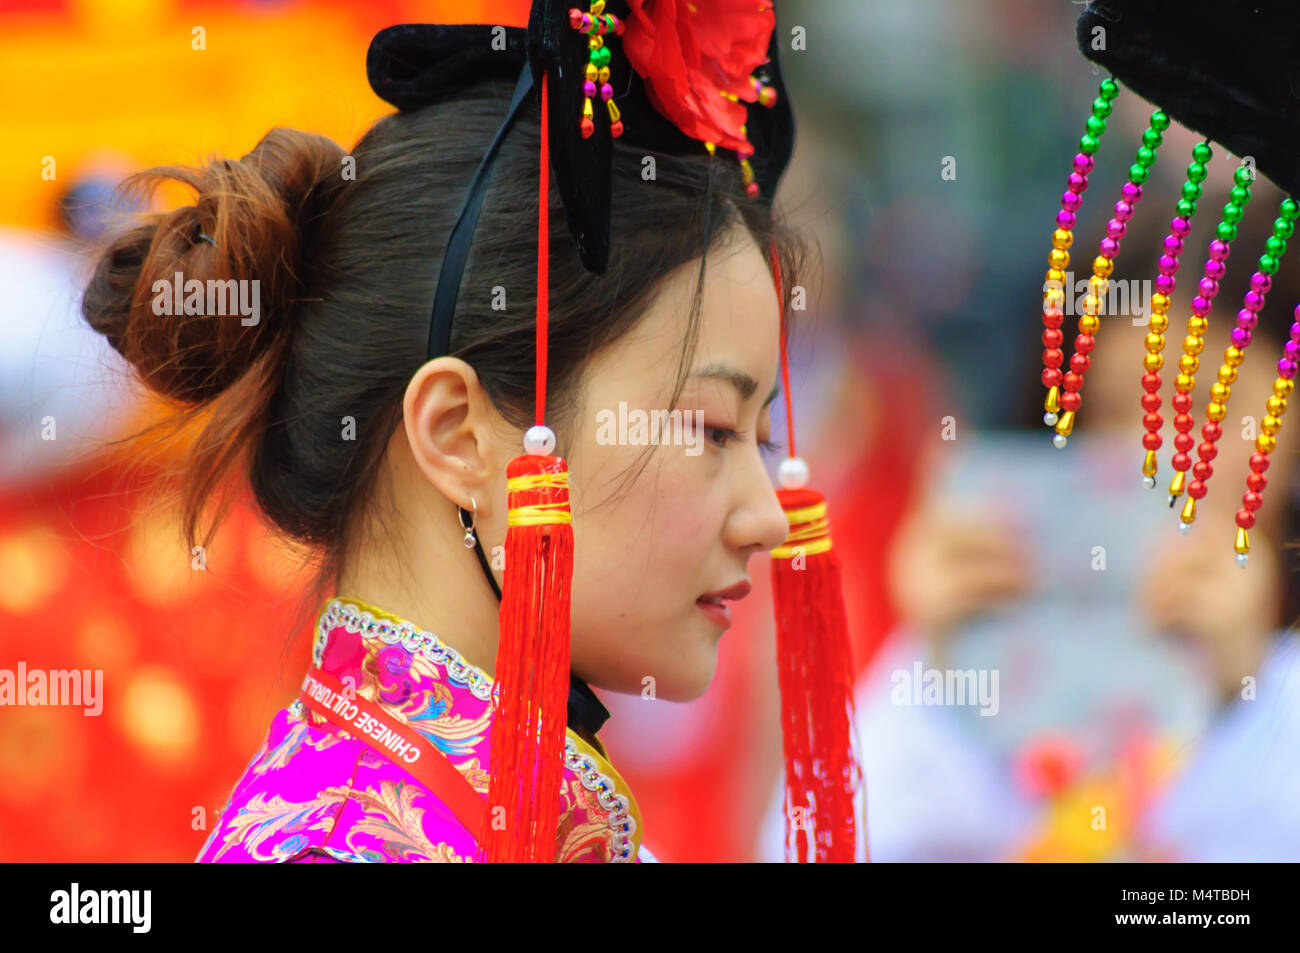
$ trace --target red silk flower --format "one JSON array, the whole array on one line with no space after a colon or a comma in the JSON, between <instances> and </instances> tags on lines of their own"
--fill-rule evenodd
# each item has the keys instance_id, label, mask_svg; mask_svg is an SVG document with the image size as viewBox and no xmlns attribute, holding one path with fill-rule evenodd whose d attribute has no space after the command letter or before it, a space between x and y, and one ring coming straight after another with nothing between
<instances>
[{"instance_id":1,"label":"red silk flower","mask_svg":"<svg viewBox=\"0 0 1300 953\"><path fill-rule=\"evenodd\" d=\"M644 80L649 102L690 137L748 156L753 150L740 130L748 117L744 103L758 101L758 92L750 73L768 60L768 47L776 19L771 0L631 0L622 45L629 63ZM734 94L741 102L728 99L722 92Z\"/></svg>"}]
</instances>

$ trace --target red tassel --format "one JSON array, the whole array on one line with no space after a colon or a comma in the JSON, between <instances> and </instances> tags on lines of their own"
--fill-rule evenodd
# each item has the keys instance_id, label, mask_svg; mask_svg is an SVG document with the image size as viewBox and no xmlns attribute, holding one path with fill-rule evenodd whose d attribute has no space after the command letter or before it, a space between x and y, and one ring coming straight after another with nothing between
<instances>
[{"instance_id":1,"label":"red tassel","mask_svg":"<svg viewBox=\"0 0 1300 953\"><path fill-rule=\"evenodd\" d=\"M506 569L499 620L500 636L493 693L497 696L490 737L491 777L484 830L480 832L479 846L489 862L552 862L555 858L563 769L569 677L570 621L570 591L573 563L573 545L566 462L559 457L522 454L509 462L506 477L510 500L505 548Z\"/></svg>"},{"instance_id":2,"label":"red tassel","mask_svg":"<svg viewBox=\"0 0 1300 953\"><path fill-rule=\"evenodd\" d=\"M812 489L777 489L777 493L792 526L784 545L772 551L773 585L777 626L777 653L786 767L786 861L851 862L855 859L857 825L853 797L865 782L853 750L852 660L842 593L840 564L832 547L823 495ZM816 857L809 857L809 827L813 832ZM797 841L792 859L792 835Z\"/></svg>"}]
</instances>

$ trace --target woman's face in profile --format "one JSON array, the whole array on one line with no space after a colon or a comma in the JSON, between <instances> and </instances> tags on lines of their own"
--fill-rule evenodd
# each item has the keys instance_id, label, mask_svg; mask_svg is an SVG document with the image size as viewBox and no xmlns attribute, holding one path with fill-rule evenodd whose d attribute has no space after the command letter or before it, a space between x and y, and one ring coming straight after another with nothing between
<instances>
[{"instance_id":1,"label":"woman's face in profile","mask_svg":"<svg viewBox=\"0 0 1300 953\"><path fill-rule=\"evenodd\" d=\"M698 604L699 596L752 580L750 557L781 544L789 527L764 464L760 443L770 438L770 409L779 375L779 303L768 262L748 233L741 230L708 252L698 342L681 398L670 405L699 271L698 258L668 275L646 314L633 330L594 356L582 374L583 408L577 420L570 463L575 555L572 601L572 664L575 674L605 689L681 701L699 697L711 682L728 611Z\"/></svg>"}]
</instances>

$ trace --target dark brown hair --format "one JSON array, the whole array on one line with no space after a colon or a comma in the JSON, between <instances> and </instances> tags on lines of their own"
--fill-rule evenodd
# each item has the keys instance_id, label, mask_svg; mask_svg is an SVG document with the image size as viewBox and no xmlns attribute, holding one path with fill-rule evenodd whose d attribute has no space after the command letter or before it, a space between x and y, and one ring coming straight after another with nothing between
<instances>
[{"instance_id":1,"label":"dark brown hair","mask_svg":"<svg viewBox=\"0 0 1300 953\"><path fill-rule=\"evenodd\" d=\"M274 128L240 161L216 159L203 168L162 167L137 173L124 186L145 191L171 178L197 192L194 204L156 215L115 238L103 251L84 295L83 315L138 371L146 385L178 405L182 422L203 414L203 428L186 455L181 485L184 527L188 544L211 539L228 502L201 532L207 500L245 474L260 509L281 532L322 552L317 592L335 579L351 528L372 499L387 443L400 421L403 391L425 358L431 303L442 252L472 177L509 104L510 86L484 82L417 111L392 114L374 123L349 154L325 136ZM741 223L764 253L776 241L786 301L809 253L803 239L745 194L734 155L656 156L654 179L642 178L644 152L614 141L612 245L608 271L599 277L583 270L553 186L551 195L550 310L547 416L563 452L577 401L575 386L586 359L636 325L668 272L705 254ZM452 331L451 352L473 367L498 411L516 427L530 426L533 412L539 111L531 100L502 144L464 275ZM260 280L261 321L247 328L237 316L155 315L150 304L154 283L180 271L185 279ZM684 384L698 331L703 261L676 391ZM506 288L508 309L492 310L495 287ZM346 417L355 421L355 440L341 439Z\"/></svg>"}]
</instances>

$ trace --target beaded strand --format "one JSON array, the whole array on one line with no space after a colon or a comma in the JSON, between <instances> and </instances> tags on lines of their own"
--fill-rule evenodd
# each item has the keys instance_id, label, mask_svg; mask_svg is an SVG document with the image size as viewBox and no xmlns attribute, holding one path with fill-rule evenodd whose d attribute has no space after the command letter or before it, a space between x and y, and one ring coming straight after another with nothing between
<instances>
[{"instance_id":1,"label":"beaded strand","mask_svg":"<svg viewBox=\"0 0 1300 953\"><path fill-rule=\"evenodd\" d=\"M1124 184L1121 199L1114 205L1114 216L1108 221L1106 236L1099 242L1099 253L1093 262L1093 276L1089 282L1089 292L1084 299L1084 314L1080 316L1074 352L1070 359L1070 370L1063 375L1062 384L1064 390L1058 402L1063 412L1055 422L1054 446L1063 449L1073 428L1075 417L1082 403L1081 391L1100 321L1097 316L1102 307L1116 258L1120 250L1120 241L1142 195L1142 184L1147 181L1150 167L1155 164L1159 147L1164 139L1162 133L1170 126L1170 119L1161 109L1152 113L1134 162L1129 168L1129 181Z\"/></svg>"},{"instance_id":2,"label":"beaded strand","mask_svg":"<svg viewBox=\"0 0 1300 953\"><path fill-rule=\"evenodd\" d=\"M1205 177L1207 164L1213 156L1208 140L1193 147L1193 162L1188 168L1188 180L1183 184L1182 195L1170 224L1170 233L1164 240L1164 253L1159 261L1159 271L1151 301L1150 331L1145 339L1144 374L1141 381L1143 392L1141 404L1144 411L1143 422L1146 431L1142 440L1146 452L1142 467L1144 486L1154 489L1157 469L1156 451L1162 447L1163 439L1160 432L1164 420L1159 412L1161 405L1160 389L1162 382L1159 370L1163 363L1164 333L1168 326L1167 313L1170 307L1170 297L1176 286L1176 274L1185 238L1190 230L1202 189L1200 183ZM1174 411L1182 413L1191 407L1179 394L1173 400Z\"/></svg>"},{"instance_id":3,"label":"beaded strand","mask_svg":"<svg viewBox=\"0 0 1300 953\"><path fill-rule=\"evenodd\" d=\"M605 0L595 0L586 13L575 7L569 10L570 27L588 36L589 60L584 69L583 88L584 95L583 114L580 120L580 129L583 139L592 137L595 128L593 100L598 93L607 106L610 120L610 136L620 137L624 130L619 111L612 99L614 90L609 82L611 52L604 42L604 34L623 35L625 22L615 15L605 13Z\"/></svg>"},{"instance_id":4,"label":"beaded strand","mask_svg":"<svg viewBox=\"0 0 1300 953\"><path fill-rule=\"evenodd\" d=\"M1119 92L1119 85L1111 77L1102 81L1076 155L1057 217L1044 285L1042 342L1044 346L1041 381L1048 391L1044 404L1044 422L1048 427L1057 425L1060 407L1060 390L1063 380L1061 365L1064 361L1062 324L1063 320L1065 269L1069 263L1069 249L1073 240L1072 232L1094 162L1094 157L1106 128L1106 119L1113 110L1112 102Z\"/></svg>"},{"instance_id":5,"label":"beaded strand","mask_svg":"<svg viewBox=\"0 0 1300 953\"><path fill-rule=\"evenodd\" d=\"M1202 499L1208 491L1208 481L1213 472L1211 462L1217 454L1216 441L1222 434L1217 422L1224 418L1231 385L1237 377L1237 368L1243 360L1271 284L1271 276L1276 273L1287 247L1287 240L1294 231L1294 220L1300 208L1291 198L1284 200L1273 226L1273 235L1266 241L1266 250L1258 261L1257 270L1250 279L1250 289L1245 295L1242 308L1237 313L1238 325L1231 331L1231 344L1219 369L1217 380L1210 390L1211 401L1206 407L1207 425L1202 431L1203 441L1198 448L1198 460L1192 468L1193 480L1186 488L1191 501ZM1261 423L1261 430L1268 435L1275 434L1281 426L1270 405L1269 414ZM1216 423L1213 430L1207 429L1210 422ZM1255 500L1248 494L1247 506Z\"/></svg>"},{"instance_id":6,"label":"beaded strand","mask_svg":"<svg viewBox=\"0 0 1300 953\"><path fill-rule=\"evenodd\" d=\"M1180 515L1180 530L1186 535L1195 517L1196 499L1205 494L1204 481L1195 480L1197 497L1186 484L1187 471L1192 465L1190 451L1195 443L1191 430L1195 422L1192 416L1192 392L1199 363L1198 355L1204 348L1204 335L1208 327L1208 317L1221 280L1225 273L1231 243L1237 236L1236 223L1240 221L1250 200L1249 186L1252 180L1252 169L1242 166L1234 174L1235 183L1216 229L1216 238L1210 242L1207 258L1187 326L1188 333L1183 342L1184 353L1179 360L1180 373L1175 379L1174 405L1178 412L1174 419L1176 451L1171 462L1176 472L1169 487L1169 506L1173 508L1186 487L1190 495ZM1202 429L1202 439L1213 444L1221 434L1220 422L1226 411L1212 403L1207 409L1207 422ZM1229 369L1238 367L1245 355L1235 346L1227 349L1224 360ZM1189 166L1189 178L1193 174Z\"/></svg>"},{"instance_id":7,"label":"beaded strand","mask_svg":"<svg viewBox=\"0 0 1300 953\"><path fill-rule=\"evenodd\" d=\"M1268 415L1261 424L1262 433L1256 437L1256 453L1249 458L1251 472L1247 479L1247 491L1243 497L1243 508L1236 513L1237 532L1235 544L1236 560L1243 569L1247 563L1249 547L1248 530L1255 524L1255 513L1262 504L1262 494L1267 482L1264 474L1269 464L1269 454L1276 449L1276 434L1281 430L1281 420L1294 386L1294 380L1300 367L1300 304L1294 310L1294 321L1290 330L1290 338L1277 365L1278 376L1273 383L1273 395L1267 402Z\"/></svg>"}]
</instances>

